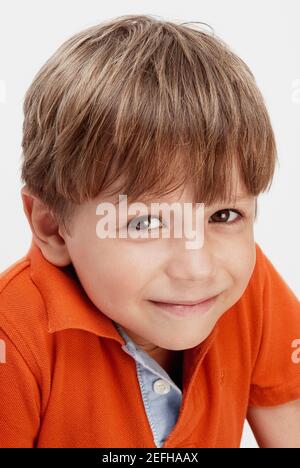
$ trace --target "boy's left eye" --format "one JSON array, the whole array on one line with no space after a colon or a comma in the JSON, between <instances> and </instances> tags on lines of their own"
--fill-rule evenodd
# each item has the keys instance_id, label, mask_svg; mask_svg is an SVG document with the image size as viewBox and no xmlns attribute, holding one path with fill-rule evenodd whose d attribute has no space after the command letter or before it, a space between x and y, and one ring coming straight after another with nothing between
<instances>
[{"instance_id":1,"label":"boy's left eye","mask_svg":"<svg viewBox=\"0 0 300 468\"><path fill-rule=\"evenodd\" d=\"M217 219L217 220L213 221L218 224L228 224L230 225L242 220L242 218L245 218L243 214L237 210L233 209L222 209L213 214L211 217ZM227 214L231 212L237 215L233 220L231 219L229 223L228 221L230 219L230 215ZM218 215L220 220L218 220Z\"/></svg>"}]
</instances>

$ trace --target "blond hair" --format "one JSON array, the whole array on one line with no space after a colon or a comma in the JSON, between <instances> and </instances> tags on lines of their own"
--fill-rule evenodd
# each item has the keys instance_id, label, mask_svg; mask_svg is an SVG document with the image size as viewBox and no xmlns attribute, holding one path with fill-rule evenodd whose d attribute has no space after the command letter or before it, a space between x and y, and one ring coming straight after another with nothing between
<instances>
[{"instance_id":1,"label":"blond hair","mask_svg":"<svg viewBox=\"0 0 300 468\"><path fill-rule=\"evenodd\" d=\"M220 38L205 29L161 20L149 15L126 15L89 27L66 40L42 67L35 77L25 96L24 105L22 180L32 192L44 202L66 228L76 205L98 196L122 176L124 183L121 188L131 201L145 195L152 196L165 195L188 183L193 187L194 201L208 204L232 199L233 186L230 179L235 166L247 191L254 196L270 188L275 168L276 148L273 131L263 98L248 67Z\"/></svg>"}]
</instances>

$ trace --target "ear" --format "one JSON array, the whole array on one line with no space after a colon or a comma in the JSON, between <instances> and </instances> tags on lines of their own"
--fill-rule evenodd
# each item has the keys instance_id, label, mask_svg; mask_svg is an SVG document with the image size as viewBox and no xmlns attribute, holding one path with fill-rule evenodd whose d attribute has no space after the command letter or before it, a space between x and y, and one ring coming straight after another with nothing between
<instances>
[{"instance_id":1,"label":"ear","mask_svg":"<svg viewBox=\"0 0 300 468\"><path fill-rule=\"evenodd\" d=\"M69 265L72 262L64 239L61 234L61 229L57 222L55 217L46 205L36 196L30 192L25 185L21 190L21 195L25 214L30 225L34 240L42 252L43 256L50 262L57 266L61 267Z\"/></svg>"}]
</instances>

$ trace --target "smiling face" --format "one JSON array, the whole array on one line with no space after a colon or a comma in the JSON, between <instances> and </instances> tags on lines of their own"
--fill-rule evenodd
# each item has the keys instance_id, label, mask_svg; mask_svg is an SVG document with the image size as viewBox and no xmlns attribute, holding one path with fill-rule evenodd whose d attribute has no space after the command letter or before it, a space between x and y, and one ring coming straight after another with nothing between
<instances>
[{"instance_id":1,"label":"smiling face","mask_svg":"<svg viewBox=\"0 0 300 468\"><path fill-rule=\"evenodd\" d=\"M185 247L186 238L143 238L137 239L120 237L101 239L96 235L96 225L99 219L96 213L96 208L99 203L110 201L115 203L116 197L100 197L80 205L73 219L72 238L62 233L74 267L81 283L87 294L97 308L114 321L120 324L135 343L154 356L162 349L173 350L184 350L198 345L209 335L219 318L234 304L239 300L247 286L255 264L255 243L253 233L253 225L255 217L255 197L244 193L241 187L238 183L236 194L236 203L218 204L204 207L204 244L200 249L192 250ZM193 301L217 295L216 301L206 313L196 313L181 317L164 311L150 301L172 302ZM191 195L186 187L178 199L178 192L157 201L177 202L181 204L191 201ZM145 224L145 216L138 214L138 218L130 226L136 226L138 221L142 221L143 229L161 229L161 225L155 217ZM129 216L125 226L120 226L121 230L127 229L127 222L135 217ZM238 201L239 196L247 197ZM242 216L230 209L237 210Z\"/></svg>"}]
</instances>

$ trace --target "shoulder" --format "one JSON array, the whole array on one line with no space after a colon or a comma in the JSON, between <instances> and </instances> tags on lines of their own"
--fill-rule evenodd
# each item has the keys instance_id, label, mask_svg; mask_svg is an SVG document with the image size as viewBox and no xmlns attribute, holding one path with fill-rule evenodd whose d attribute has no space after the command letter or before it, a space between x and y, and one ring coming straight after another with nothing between
<instances>
[{"instance_id":1,"label":"shoulder","mask_svg":"<svg viewBox=\"0 0 300 468\"><path fill-rule=\"evenodd\" d=\"M48 340L49 340L47 315L43 298L31 278L31 271L30 262L26 255L0 273L0 329L2 336L5 336L13 345L17 352L21 355L37 378L41 377L41 360L45 358Z\"/></svg>"},{"instance_id":2,"label":"shoulder","mask_svg":"<svg viewBox=\"0 0 300 468\"><path fill-rule=\"evenodd\" d=\"M282 295L294 301L296 297L283 277L276 268L270 259L265 253L259 244L255 242L256 256L256 262L245 293L245 299L248 300L255 298L256 300L256 305L259 305L260 312L262 313L268 299L268 290L272 290L276 297Z\"/></svg>"},{"instance_id":3,"label":"shoulder","mask_svg":"<svg viewBox=\"0 0 300 468\"><path fill-rule=\"evenodd\" d=\"M281 326L280 320L283 319L284 314L288 312L291 316L296 315L299 321L299 311L300 313L299 301L295 294L287 283L283 276L278 271L270 259L259 245L255 242L256 252L256 263L247 287L241 299L241 301L244 306L246 313L246 319L250 325L251 322L254 332L262 332L268 323L278 324L278 326Z\"/></svg>"},{"instance_id":4,"label":"shoulder","mask_svg":"<svg viewBox=\"0 0 300 468\"><path fill-rule=\"evenodd\" d=\"M269 257L265 254L260 246L256 242L256 264L249 285L252 289L257 287L259 293L262 297L264 308L268 307L269 302L275 303L278 298L278 302L282 302L287 306L296 306L299 312L299 301L294 292L289 285L286 280L276 267Z\"/></svg>"}]
</instances>

